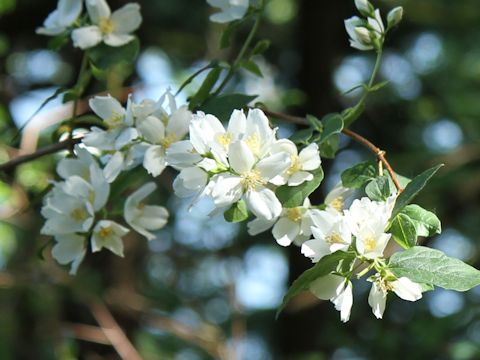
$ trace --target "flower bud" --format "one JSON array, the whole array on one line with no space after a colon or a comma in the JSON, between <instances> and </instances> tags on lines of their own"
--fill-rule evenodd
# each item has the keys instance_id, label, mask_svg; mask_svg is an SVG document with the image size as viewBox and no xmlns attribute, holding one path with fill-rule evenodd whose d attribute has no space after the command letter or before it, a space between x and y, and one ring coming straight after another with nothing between
<instances>
[{"instance_id":1,"label":"flower bud","mask_svg":"<svg viewBox=\"0 0 480 360\"><path fill-rule=\"evenodd\" d=\"M358 40L363 44L368 46L369 45L370 45L372 41L371 37L370 32L367 28L363 27L356 27L354 30Z\"/></svg>"},{"instance_id":2,"label":"flower bud","mask_svg":"<svg viewBox=\"0 0 480 360\"><path fill-rule=\"evenodd\" d=\"M359 12L364 16L370 16L374 10L373 6L372 6L368 0L355 0L355 5Z\"/></svg>"},{"instance_id":3,"label":"flower bud","mask_svg":"<svg viewBox=\"0 0 480 360\"><path fill-rule=\"evenodd\" d=\"M391 28L398 25L401 21L403 16L403 8L401 7L397 7L393 9L387 14L388 27Z\"/></svg>"}]
</instances>

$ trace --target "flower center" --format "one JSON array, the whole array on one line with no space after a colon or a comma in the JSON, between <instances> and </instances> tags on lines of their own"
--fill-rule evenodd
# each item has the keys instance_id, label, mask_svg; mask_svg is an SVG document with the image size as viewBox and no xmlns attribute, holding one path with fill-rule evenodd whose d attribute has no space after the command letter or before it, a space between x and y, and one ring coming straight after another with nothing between
<instances>
[{"instance_id":1,"label":"flower center","mask_svg":"<svg viewBox=\"0 0 480 360\"><path fill-rule=\"evenodd\" d=\"M113 231L111 227L105 227L100 230L98 234L100 237L105 239L106 238L110 237L112 235Z\"/></svg>"},{"instance_id":2,"label":"flower center","mask_svg":"<svg viewBox=\"0 0 480 360\"><path fill-rule=\"evenodd\" d=\"M105 121L110 128L114 128L118 126L122 123L123 117L124 116L116 112L113 112L111 117L106 120Z\"/></svg>"},{"instance_id":3,"label":"flower center","mask_svg":"<svg viewBox=\"0 0 480 360\"><path fill-rule=\"evenodd\" d=\"M217 142L225 148L230 144L232 139L231 134L227 133L225 133L217 135Z\"/></svg>"},{"instance_id":4,"label":"flower center","mask_svg":"<svg viewBox=\"0 0 480 360\"><path fill-rule=\"evenodd\" d=\"M250 170L242 175L242 183L243 187L247 190L255 190L257 186L262 185L265 183L258 170Z\"/></svg>"},{"instance_id":5,"label":"flower center","mask_svg":"<svg viewBox=\"0 0 480 360\"><path fill-rule=\"evenodd\" d=\"M86 220L88 217L88 215L84 208L76 208L70 213L71 219L72 217L75 221L80 222Z\"/></svg>"},{"instance_id":6,"label":"flower center","mask_svg":"<svg viewBox=\"0 0 480 360\"><path fill-rule=\"evenodd\" d=\"M291 165L289 169L287 170L287 174L290 176L297 172L301 170L302 166L300 162L299 157L296 155L292 155L291 158Z\"/></svg>"},{"instance_id":7,"label":"flower center","mask_svg":"<svg viewBox=\"0 0 480 360\"><path fill-rule=\"evenodd\" d=\"M364 241L364 246L366 251L368 252L373 251L376 247L377 243L375 239L375 238L371 237L367 237Z\"/></svg>"},{"instance_id":8,"label":"flower center","mask_svg":"<svg viewBox=\"0 0 480 360\"><path fill-rule=\"evenodd\" d=\"M105 34L109 34L113 32L115 28L115 25L111 18L101 18L99 22L99 27L102 33Z\"/></svg>"},{"instance_id":9,"label":"flower center","mask_svg":"<svg viewBox=\"0 0 480 360\"><path fill-rule=\"evenodd\" d=\"M146 205L144 204L146 203L141 202L139 203L138 203L136 207L138 208L136 209L142 210L144 209Z\"/></svg>"},{"instance_id":10,"label":"flower center","mask_svg":"<svg viewBox=\"0 0 480 360\"><path fill-rule=\"evenodd\" d=\"M249 148L254 154L258 154L261 146L259 137L257 133L255 133L251 135L244 141Z\"/></svg>"},{"instance_id":11,"label":"flower center","mask_svg":"<svg viewBox=\"0 0 480 360\"><path fill-rule=\"evenodd\" d=\"M346 244L346 243L340 235L336 232L332 232L332 233L327 236L326 235L325 241L330 244Z\"/></svg>"},{"instance_id":12,"label":"flower center","mask_svg":"<svg viewBox=\"0 0 480 360\"><path fill-rule=\"evenodd\" d=\"M168 134L165 138L160 141L160 143L164 148L168 148L174 143L177 141L177 137L175 133L170 133L172 134Z\"/></svg>"},{"instance_id":13,"label":"flower center","mask_svg":"<svg viewBox=\"0 0 480 360\"><path fill-rule=\"evenodd\" d=\"M286 217L292 221L294 222L298 222L301 221L303 214L302 208L300 207L294 207L296 208L292 208L286 209Z\"/></svg>"},{"instance_id":14,"label":"flower center","mask_svg":"<svg viewBox=\"0 0 480 360\"><path fill-rule=\"evenodd\" d=\"M344 200L342 196L340 196L331 201L329 205L333 208L339 212L341 212L343 208L344 204Z\"/></svg>"}]
</instances>

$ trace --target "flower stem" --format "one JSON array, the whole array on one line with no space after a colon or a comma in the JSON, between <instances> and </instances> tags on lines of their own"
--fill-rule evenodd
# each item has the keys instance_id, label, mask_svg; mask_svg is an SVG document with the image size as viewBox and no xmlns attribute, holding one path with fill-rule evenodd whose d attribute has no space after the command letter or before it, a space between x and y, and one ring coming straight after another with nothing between
<instances>
[{"instance_id":1,"label":"flower stem","mask_svg":"<svg viewBox=\"0 0 480 360\"><path fill-rule=\"evenodd\" d=\"M178 96L184 88L188 85L199 75L205 71L211 68L216 67L214 66L218 63L215 61L210 62L210 63L198 70L185 80L181 85L177 91L174 96Z\"/></svg>"}]
</instances>

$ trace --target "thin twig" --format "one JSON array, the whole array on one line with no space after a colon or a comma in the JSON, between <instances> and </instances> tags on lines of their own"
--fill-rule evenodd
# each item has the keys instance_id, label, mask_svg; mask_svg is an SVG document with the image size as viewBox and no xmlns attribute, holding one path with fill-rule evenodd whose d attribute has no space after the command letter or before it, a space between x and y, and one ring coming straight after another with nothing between
<instances>
[{"instance_id":1,"label":"thin twig","mask_svg":"<svg viewBox=\"0 0 480 360\"><path fill-rule=\"evenodd\" d=\"M104 334L121 358L125 360L141 360L142 358L112 315L106 306L100 300L96 300L90 303L90 309L94 317L100 326Z\"/></svg>"},{"instance_id":2,"label":"thin twig","mask_svg":"<svg viewBox=\"0 0 480 360\"><path fill-rule=\"evenodd\" d=\"M0 165L0 171L8 172L12 170L23 163L31 161L46 155L52 154L60 151L70 149L76 144L80 143L82 139L81 137L78 138L68 139L64 141L44 147L39 149L33 153L24 155L20 155L9 161Z\"/></svg>"},{"instance_id":3,"label":"thin twig","mask_svg":"<svg viewBox=\"0 0 480 360\"><path fill-rule=\"evenodd\" d=\"M345 135L360 143L366 147L376 155L378 159L385 167L389 173L399 193L403 191L403 190L393 169L390 164L387 160L385 156L386 152L382 150L367 139L355 132L345 128L341 131ZM303 118L269 110L262 108L265 114L285 121L299 125L308 125L307 121Z\"/></svg>"},{"instance_id":4,"label":"thin twig","mask_svg":"<svg viewBox=\"0 0 480 360\"><path fill-rule=\"evenodd\" d=\"M63 327L67 332L72 334L72 336L76 339L99 344L107 345L111 345L109 340L102 330L102 329L96 326L89 325L77 323L64 323Z\"/></svg>"}]
</instances>

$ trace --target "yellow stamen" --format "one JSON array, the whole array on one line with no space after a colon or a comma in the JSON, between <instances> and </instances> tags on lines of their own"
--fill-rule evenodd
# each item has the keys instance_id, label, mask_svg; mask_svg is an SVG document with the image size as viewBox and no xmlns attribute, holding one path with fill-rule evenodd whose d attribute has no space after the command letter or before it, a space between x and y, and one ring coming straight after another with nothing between
<instances>
[{"instance_id":1,"label":"yellow stamen","mask_svg":"<svg viewBox=\"0 0 480 360\"><path fill-rule=\"evenodd\" d=\"M343 239L338 233L334 232L333 231L330 235L326 236L325 241L330 244L346 244L346 243Z\"/></svg>"},{"instance_id":2,"label":"yellow stamen","mask_svg":"<svg viewBox=\"0 0 480 360\"><path fill-rule=\"evenodd\" d=\"M329 205L335 209L336 210L340 212L343 210L344 204L344 200L342 196L340 196L331 201Z\"/></svg>"},{"instance_id":3,"label":"yellow stamen","mask_svg":"<svg viewBox=\"0 0 480 360\"><path fill-rule=\"evenodd\" d=\"M301 164L298 156L296 155L292 155L291 158L291 165L287 172L288 175L292 175L302 169L302 165Z\"/></svg>"},{"instance_id":4,"label":"yellow stamen","mask_svg":"<svg viewBox=\"0 0 480 360\"><path fill-rule=\"evenodd\" d=\"M113 128L118 126L122 123L123 119L123 115L120 114L116 112L113 112L111 117L105 121L110 128Z\"/></svg>"},{"instance_id":5,"label":"yellow stamen","mask_svg":"<svg viewBox=\"0 0 480 360\"><path fill-rule=\"evenodd\" d=\"M297 208L292 208L286 209L286 217L292 221L294 222L298 222L301 221L303 214L303 209L300 207L295 207Z\"/></svg>"},{"instance_id":6,"label":"yellow stamen","mask_svg":"<svg viewBox=\"0 0 480 360\"><path fill-rule=\"evenodd\" d=\"M112 235L113 231L111 227L106 227L101 229L98 234L101 238L106 238Z\"/></svg>"},{"instance_id":7,"label":"yellow stamen","mask_svg":"<svg viewBox=\"0 0 480 360\"><path fill-rule=\"evenodd\" d=\"M242 183L243 187L247 190L255 190L257 186L265 184L265 182L262 178L260 172L257 170L250 170L250 171L244 174L242 174Z\"/></svg>"},{"instance_id":8,"label":"yellow stamen","mask_svg":"<svg viewBox=\"0 0 480 360\"><path fill-rule=\"evenodd\" d=\"M139 204L138 202L137 209L142 210L144 209L146 205L144 204L146 203L140 202Z\"/></svg>"},{"instance_id":9,"label":"yellow stamen","mask_svg":"<svg viewBox=\"0 0 480 360\"><path fill-rule=\"evenodd\" d=\"M108 34L112 33L115 29L115 25L111 18L101 18L99 22L99 27L100 29L103 34Z\"/></svg>"},{"instance_id":10,"label":"yellow stamen","mask_svg":"<svg viewBox=\"0 0 480 360\"><path fill-rule=\"evenodd\" d=\"M86 220L88 216L87 212L82 208L77 208L73 210L70 215L74 220L78 222Z\"/></svg>"},{"instance_id":11,"label":"yellow stamen","mask_svg":"<svg viewBox=\"0 0 480 360\"><path fill-rule=\"evenodd\" d=\"M376 247L377 243L375 239L372 237L367 237L364 241L364 246L366 251L368 252L373 251Z\"/></svg>"},{"instance_id":12,"label":"yellow stamen","mask_svg":"<svg viewBox=\"0 0 480 360\"><path fill-rule=\"evenodd\" d=\"M254 154L258 154L261 148L260 139L257 133L255 133L251 135L244 141L249 148Z\"/></svg>"},{"instance_id":13,"label":"yellow stamen","mask_svg":"<svg viewBox=\"0 0 480 360\"><path fill-rule=\"evenodd\" d=\"M231 134L227 133L223 133L225 134L220 134L216 136L216 139L219 144L226 148L231 142L232 139Z\"/></svg>"},{"instance_id":14,"label":"yellow stamen","mask_svg":"<svg viewBox=\"0 0 480 360\"><path fill-rule=\"evenodd\" d=\"M178 139L175 133L168 134L165 138L160 141L160 143L164 148L168 148L174 143L178 140Z\"/></svg>"}]
</instances>

